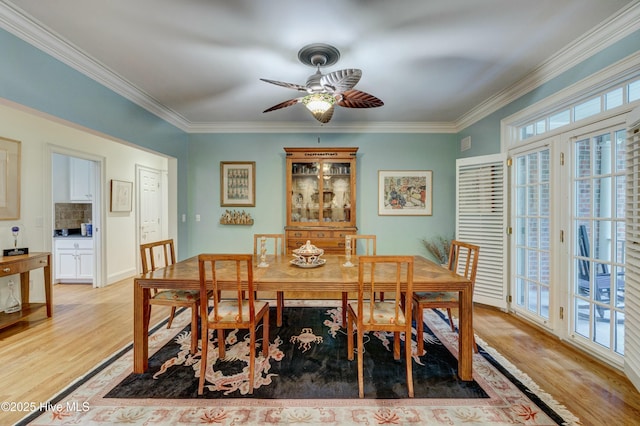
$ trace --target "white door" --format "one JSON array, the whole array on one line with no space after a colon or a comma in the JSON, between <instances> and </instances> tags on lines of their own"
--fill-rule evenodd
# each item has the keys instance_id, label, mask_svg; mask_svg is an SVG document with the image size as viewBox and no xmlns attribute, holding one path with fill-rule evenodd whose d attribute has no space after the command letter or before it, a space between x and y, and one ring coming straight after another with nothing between
<instances>
[{"instance_id":1,"label":"white door","mask_svg":"<svg viewBox=\"0 0 640 426\"><path fill-rule=\"evenodd\" d=\"M163 194L162 175L161 171L142 167L138 167L138 177L139 209L138 207L139 216L138 220L139 226L139 243L143 244L160 240L167 238L163 231ZM156 264L161 264L163 260L156 258ZM160 256L159 252L156 256ZM141 265L139 260L138 265Z\"/></svg>"}]
</instances>

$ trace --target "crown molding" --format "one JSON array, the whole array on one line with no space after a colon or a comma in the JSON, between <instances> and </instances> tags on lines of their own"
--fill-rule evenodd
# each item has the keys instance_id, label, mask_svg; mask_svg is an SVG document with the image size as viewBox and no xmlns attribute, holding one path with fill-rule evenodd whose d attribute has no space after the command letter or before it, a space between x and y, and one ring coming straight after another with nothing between
<instances>
[{"instance_id":1,"label":"crown molding","mask_svg":"<svg viewBox=\"0 0 640 426\"><path fill-rule=\"evenodd\" d=\"M19 8L7 2L0 2L0 27L42 51L117 93L164 120L184 131L188 131L188 121L183 117L165 106L136 86L124 79L104 65L73 45L69 43L59 35L36 20L32 18Z\"/></svg>"},{"instance_id":2,"label":"crown molding","mask_svg":"<svg viewBox=\"0 0 640 426\"><path fill-rule=\"evenodd\" d=\"M390 122L356 123L347 125L331 124L321 126L296 123L260 123L252 122L218 123L194 123L159 102L151 96L84 52L67 42L59 35L39 22L11 3L2 1L0 5L0 27L94 80L167 122L188 133L229 133L233 132L262 133L406 133L457 133L548 81L640 28L640 1L635 1L599 25L593 30L572 42L539 66L527 77L510 87L498 93L472 109L454 122L419 122L397 123Z\"/></svg>"},{"instance_id":3,"label":"crown molding","mask_svg":"<svg viewBox=\"0 0 640 426\"><path fill-rule=\"evenodd\" d=\"M439 123L419 122L377 122L371 123L367 122L344 124L331 123L320 125L315 123L285 122L270 122L266 123L250 122L229 122L225 123L197 123L189 126L189 133L457 133L454 123L446 122Z\"/></svg>"},{"instance_id":4,"label":"crown molding","mask_svg":"<svg viewBox=\"0 0 640 426\"><path fill-rule=\"evenodd\" d=\"M618 41L640 29L640 1L635 1L619 11L608 19L602 22L591 31L585 34L566 46L541 64L526 77L515 84L491 97L465 114L456 121L456 127L459 132L464 129L540 86Z\"/></svg>"}]
</instances>

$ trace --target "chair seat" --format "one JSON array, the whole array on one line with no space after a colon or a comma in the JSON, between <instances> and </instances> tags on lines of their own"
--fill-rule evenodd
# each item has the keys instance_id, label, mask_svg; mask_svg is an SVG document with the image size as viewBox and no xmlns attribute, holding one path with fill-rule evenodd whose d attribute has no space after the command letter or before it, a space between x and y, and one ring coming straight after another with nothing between
<instances>
[{"instance_id":1,"label":"chair seat","mask_svg":"<svg viewBox=\"0 0 640 426\"><path fill-rule=\"evenodd\" d=\"M397 324L395 320L396 315L395 310L395 303L391 302L374 302L374 320L376 324L392 324L401 325L405 324L404 312L400 311ZM363 302L363 315L362 322L369 325L371 322L370 312L371 302ZM357 315L358 309L358 301L349 302L349 305Z\"/></svg>"},{"instance_id":2,"label":"chair seat","mask_svg":"<svg viewBox=\"0 0 640 426\"><path fill-rule=\"evenodd\" d=\"M443 303L458 303L458 298L459 294L456 292L421 292L419 293L414 293L414 299L419 303L428 303L432 302Z\"/></svg>"},{"instance_id":3,"label":"chair seat","mask_svg":"<svg viewBox=\"0 0 640 426\"><path fill-rule=\"evenodd\" d=\"M247 322L250 320L249 315L249 300L242 300L242 318L238 318L238 300L225 300L218 303L218 318L215 318L214 310L208 315L209 321L221 323L219 322L224 322L237 323L238 321ZM268 306L268 302L260 301L256 300L254 303L256 313Z\"/></svg>"},{"instance_id":4,"label":"chair seat","mask_svg":"<svg viewBox=\"0 0 640 426\"><path fill-rule=\"evenodd\" d=\"M167 300L178 301L193 302L199 300L199 290L162 290L157 293L150 298L156 300Z\"/></svg>"}]
</instances>

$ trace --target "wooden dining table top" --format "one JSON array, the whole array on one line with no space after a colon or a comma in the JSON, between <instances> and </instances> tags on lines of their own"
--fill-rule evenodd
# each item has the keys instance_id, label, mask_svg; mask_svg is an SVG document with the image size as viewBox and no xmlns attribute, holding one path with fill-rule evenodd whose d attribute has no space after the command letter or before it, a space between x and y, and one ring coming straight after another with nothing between
<instances>
[{"instance_id":1,"label":"wooden dining table top","mask_svg":"<svg viewBox=\"0 0 640 426\"><path fill-rule=\"evenodd\" d=\"M291 262L294 257L268 255L266 259L268 267L259 267L259 256L254 257L253 278L255 290L264 291L280 291L284 290L307 291L358 291L358 256L352 256L351 261L354 266L346 267L346 256L329 254L322 257L326 262L321 266L310 268L300 267ZM170 266L153 271L136 278L137 284L143 287L182 289L199 289L198 257L194 256ZM414 256L414 291L462 291L470 286L469 280L421 256ZM229 283L235 278L233 269L223 267L217 270L218 279L223 282L228 278ZM395 269L389 267L389 271L379 282L383 287L386 281L391 285L395 285Z\"/></svg>"},{"instance_id":2,"label":"wooden dining table top","mask_svg":"<svg viewBox=\"0 0 640 426\"><path fill-rule=\"evenodd\" d=\"M258 291L353 292L358 291L358 256L352 256L351 261L354 265L350 267L344 266L346 259L344 255L327 254L322 257L326 262L321 266L310 268L300 267L292 264L293 256L269 255L266 258L267 267L259 267L259 256L254 256L253 271L254 290ZM459 352L453 355L458 356L458 376L465 381L473 380L472 365L473 341L472 311L473 305L473 286L470 280L447 269L421 256L414 256L413 292L426 291L433 292L442 291L459 292ZM151 288L166 289L199 289L199 280L198 257L194 256L176 263L139 276L134 279L134 373L144 373L148 366L148 302ZM230 289L235 287L235 275L231 268L223 268L215 270L218 280L223 290L226 282ZM377 290L382 291L395 289L395 269L390 269L388 274L383 274L383 278L377 280Z\"/></svg>"}]
</instances>

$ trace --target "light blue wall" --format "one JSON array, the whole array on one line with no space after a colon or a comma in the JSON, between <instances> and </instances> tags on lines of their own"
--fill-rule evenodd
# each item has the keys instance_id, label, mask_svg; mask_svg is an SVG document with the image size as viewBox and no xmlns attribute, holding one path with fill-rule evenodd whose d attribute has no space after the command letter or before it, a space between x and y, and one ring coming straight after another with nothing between
<instances>
[{"instance_id":1,"label":"light blue wall","mask_svg":"<svg viewBox=\"0 0 640 426\"><path fill-rule=\"evenodd\" d=\"M463 130L458 135L459 140L470 135L472 142L472 149L461 153L460 157L471 157L489 154L499 153L501 148L500 141L500 121L505 118L571 85L640 50L640 30L619 41L608 48L594 55L586 60L526 94Z\"/></svg>"},{"instance_id":2,"label":"light blue wall","mask_svg":"<svg viewBox=\"0 0 640 426\"><path fill-rule=\"evenodd\" d=\"M0 31L0 97L178 159L178 215L187 214L187 221L178 223L180 258L206 251L247 251L251 249L251 233L281 231L285 222L285 160L283 147L318 146L316 134L187 134L7 32ZM455 135L443 134L322 134L320 146L359 146L358 169L357 220L360 232L378 234L379 253L425 253L420 241L423 237L453 234L455 217L455 159L500 152L500 120L638 50L640 36L637 32ZM406 217L377 216L378 170L434 170L433 216ZM219 218L224 209L220 207L219 182L219 161L257 161L256 207L246 209L256 220L252 227L220 225ZM466 136L472 136L472 149L461 154L458 150L459 140ZM201 221L195 222L195 214L200 214Z\"/></svg>"},{"instance_id":3,"label":"light blue wall","mask_svg":"<svg viewBox=\"0 0 640 426\"><path fill-rule=\"evenodd\" d=\"M455 171L453 165L457 154L456 136L448 134L323 134L318 145L317 136L306 134L199 134L191 135L189 153L189 185L191 189L189 202L191 235L189 249L191 253L214 251L240 252L252 250L252 234L282 232L285 225L285 147L359 147L357 158L357 224L360 232L377 234L378 253L413 253L427 255L421 244L421 238L436 235L452 235L454 228L455 191ZM378 170L432 170L434 183L433 216L377 216ZM220 176L219 167L221 161L256 161L256 208L228 208L232 210L244 210L253 216L254 226L221 225L218 220L226 208L220 207ZM200 222L194 221L196 213L200 215Z\"/></svg>"},{"instance_id":4,"label":"light blue wall","mask_svg":"<svg viewBox=\"0 0 640 426\"><path fill-rule=\"evenodd\" d=\"M178 213L186 212L187 194L187 181L186 174L188 159L187 155L188 135L184 132L64 64L4 30L0 31L0 97L110 136L122 140L177 158L178 164ZM180 222L178 226L178 237L181 242L188 241L187 225ZM179 255L184 257L186 250L181 248Z\"/></svg>"}]
</instances>

